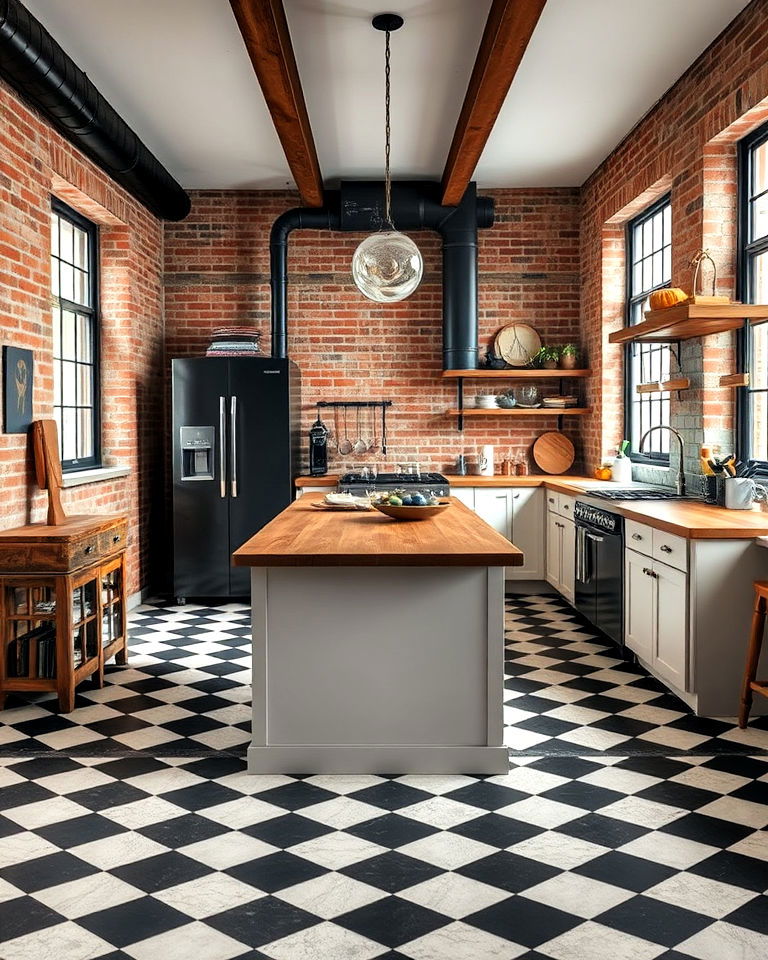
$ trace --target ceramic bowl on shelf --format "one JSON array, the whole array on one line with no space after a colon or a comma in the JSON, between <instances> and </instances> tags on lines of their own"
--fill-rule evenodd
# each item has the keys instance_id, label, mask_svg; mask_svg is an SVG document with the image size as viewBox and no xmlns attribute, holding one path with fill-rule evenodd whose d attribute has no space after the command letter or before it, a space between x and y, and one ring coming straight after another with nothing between
<instances>
[{"instance_id":1,"label":"ceramic bowl on shelf","mask_svg":"<svg viewBox=\"0 0 768 960\"><path fill-rule=\"evenodd\" d=\"M497 397L497 404L499 408L506 409L510 409L516 406L516 401L514 397L507 394L502 394Z\"/></svg>"},{"instance_id":2,"label":"ceramic bowl on shelf","mask_svg":"<svg viewBox=\"0 0 768 960\"><path fill-rule=\"evenodd\" d=\"M374 504L376 510L396 520L424 520L437 516L452 505L448 502L444 502L436 505L419 506L415 506L380 504Z\"/></svg>"}]
</instances>

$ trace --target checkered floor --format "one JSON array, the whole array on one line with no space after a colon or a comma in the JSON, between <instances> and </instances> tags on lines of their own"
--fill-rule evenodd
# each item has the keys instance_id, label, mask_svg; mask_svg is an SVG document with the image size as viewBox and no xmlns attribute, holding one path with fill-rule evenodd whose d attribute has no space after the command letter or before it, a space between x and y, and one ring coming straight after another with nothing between
<instances>
[{"instance_id":1,"label":"checkered floor","mask_svg":"<svg viewBox=\"0 0 768 960\"><path fill-rule=\"evenodd\" d=\"M59 959L210 960L362 960L379 957L418 960L673 960L766 960L768 948L768 757L517 757L507 775L494 777L249 777L239 757L73 758L51 752L45 757L0 760L0 955L5 960Z\"/></svg>"},{"instance_id":2,"label":"checkered floor","mask_svg":"<svg viewBox=\"0 0 768 960\"><path fill-rule=\"evenodd\" d=\"M0 716L0 952L1 960L190 960L365 960L379 957L398 960L764 960L768 955L768 722L757 718L745 733L728 723L697 718L643 671L625 661L560 599L542 595L507 600L505 711L512 757L509 774L497 777L247 776L242 752L249 738L249 632L247 607L143 607L132 615L130 668L111 667L103 691L82 684L74 713L60 717L50 696L11 700Z\"/></svg>"},{"instance_id":3,"label":"checkered floor","mask_svg":"<svg viewBox=\"0 0 768 960\"><path fill-rule=\"evenodd\" d=\"M0 713L0 757L59 750L74 755L128 755L137 750L166 755L200 755L207 752L243 755L250 738L250 615L246 605L231 603L219 607L146 605L131 613L129 667L108 666L105 687L99 691L86 682L78 688L75 712L58 715L55 697L40 694L8 699L7 709ZM744 732L732 722L694 717L687 706L638 666L621 659L612 643L601 636L558 596L507 597L505 669L505 740L512 755L587 755L607 753L672 755L686 752L743 754L768 752L768 717L755 717Z\"/></svg>"},{"instance_id":4,"label":"checkered floor","mask_svg":"<svg viewBox=\"0 0 768 960\"><path fill-rule=\"evenodd\" d=\"M722 752L732 754L768 751L768 716L753 717L747 730L740 730L734 721L700 718L640 666L620 658L615 644L603 637L558 596L507 597L505 669L505 741L512 752L585 755L594 752L624 752L631 755Z\"/></svg>"}]
</instances>

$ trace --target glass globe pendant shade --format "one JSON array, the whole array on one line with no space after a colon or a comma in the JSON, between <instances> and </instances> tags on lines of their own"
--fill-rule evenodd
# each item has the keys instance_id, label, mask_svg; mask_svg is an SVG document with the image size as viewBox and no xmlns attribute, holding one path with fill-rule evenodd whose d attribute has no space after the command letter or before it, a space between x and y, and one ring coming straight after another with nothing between
<instances>
[{"instance_id":1,"label":"glass globe pendant shade","mask_svg":"<svg viewBox=\"0 0 768 960\"><path fill-rule=\"evenodd\" d=\"M354 282L364 296L375 302L394 302L402 300L411 295L421 281L423 273L423 261L417 245L406 235L396 231L382 231L368 237L359 244L353 257L352 270Z\"/></svg>"}]
</instances>

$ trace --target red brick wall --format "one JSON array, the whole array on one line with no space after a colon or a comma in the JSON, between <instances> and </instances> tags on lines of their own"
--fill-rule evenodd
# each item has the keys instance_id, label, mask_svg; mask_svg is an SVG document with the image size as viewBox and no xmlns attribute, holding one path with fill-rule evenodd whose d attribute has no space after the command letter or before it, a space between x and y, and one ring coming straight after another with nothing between
<instances>
[{"instance_id":1,"label":"red brick wall","mask_svg":"<svg viewBox=\"0 0 768 960\"><path fill-rule=\"evenodd\" d=\"M416 458L433 468L449 469L462 449L472 452L481 444L493 443L501 453L527 448L542 431L556 428L556 418L494 418L484 421L468 418L463 438L445 411L456 404L455 385L442 380L441 260L439 235L429 232L412 234L425 256L425 278L415 294L399 304L377 305L365 299L353 284L350 272L351 257L363 235L296 230L289 241L289 353L302 370L303 428L307 432L316 412L312 402L323 399L391 398L395 403L388 417L389 463ZM168 357L197 355L205 350L212 328L225 322L252 323L263 331L265 352L269 350L269 229L278 214L300 203L292 193L202 191L193 194L192 212L185 221L165 227L165 311ZM480 343L486 348L499 327L515 318L534 324L546 343L579 342L578 275L578 190L572 189L488 190L497 202L495 227L480 231ZM353 455L345 460L333 456L331 470L362 461ZM479 382L478 390L491 391L493 382Z\"/></svg>"},{"instance_id":2,"label":"red brick wall","mask_svg":"<svg viewBox=\"0 0 768 960\"><path fill-rule=\"evenodd\" d=\"M150 583L150 528L157 534L155 486L161 483L162 458L163 332L161 276L162 224L29 110L8 87L0 83L0 342L34 350L34 416L52 417L51 301L50 294L50 201L53 193L101 225L103 441L104 464L130 467L130 476L63 490L64 507L70 513L120 513L129 515L129 593ZM0 526L6 528L45 517L46 496L35 487L26 436L0 434Z\"/></svg>"},{"instance_id":3,"label":"red brick wall","mask_svg":"<svg viewBox=\"0 0 768 960\"><path fill-rule=\"evenodd\" d=\"M621 439L624 430L621 388L622 348L607 343L608 332L623 326L623 223L655 197L671 188L673 227L673 284L690 291L690 260L700 247L708 248L718 264L718 293L735 295L736 200L736 141L768 117L768 47L765 24L768 20L768 0L753 0L600 166L582 188L581 233L582 325L595 373L589 388L594 414L583 422L585 455L589 469ZM733 392L718 388L719 374L733 372L735 360L732 334L689 342L682 350L683 367L694 383L681 400L672 397L672 420L692 442L692 450L706 439L729 445L733 442Z\"/></svg>"}]
</instances>

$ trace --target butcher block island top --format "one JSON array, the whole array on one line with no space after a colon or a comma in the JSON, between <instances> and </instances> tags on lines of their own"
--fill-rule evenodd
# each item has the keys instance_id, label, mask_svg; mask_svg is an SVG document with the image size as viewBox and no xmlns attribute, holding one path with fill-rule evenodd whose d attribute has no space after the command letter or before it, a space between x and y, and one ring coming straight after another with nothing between
<instances>
[{"instance_id":1,"label":"butcher block island top","mask_svg":"<svg viewBox=\"0 0 768 960\"><path fill-rule=\"evenodd\" d=\"M311 505L322 500L323 494L306 494L287 508L235 552L232 559L236 566L268 567L287 566L482 566L518 566L523 564L523 553L459 501L451 498L452 506L436 517L420 521L397 521L375 510L358 512L322 510Z\"/></svg>"}]
</instances>

